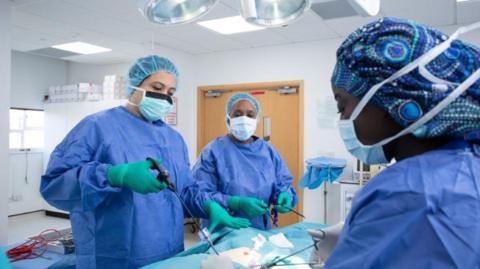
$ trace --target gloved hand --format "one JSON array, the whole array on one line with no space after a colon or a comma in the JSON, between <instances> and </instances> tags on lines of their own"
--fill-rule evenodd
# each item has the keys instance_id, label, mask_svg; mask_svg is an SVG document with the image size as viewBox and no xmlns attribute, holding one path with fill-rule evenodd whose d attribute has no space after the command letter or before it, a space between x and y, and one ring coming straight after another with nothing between
<instances>
[{"instance_id":1,"label":"gloved hand","mask_svg":"<svg viewBox=\"0 0 480 269\"><path fill-rule=\"evenodd\" d=\"M250 222L248 219L232 217L224 208L217 203L210 200L205 203L203 207L209 218L210 223L208 229L212 233L216 227L216 226L220 225L236 229L245 228L250 227Z\"/></svg>"},{"instance_id":2,"label":"gloved hand","mask_svg":"<svg viewBox=\"0 0 480 269\"><path fill-rule=\"evenodd\" d=\"M107 178L110 185L118 187L126 187L136 192L144 194L151 193L159 192L167 186L164 183L157 180L154 175L150 171L152 165L150 161L139 161L141 162L130 163L112 166L107 169Z\"/></svg>"},{"instance_id":3,"label":"gloved hand","mask_svg":"<svg viewBox=\"0 0 480 269\"><path fill-rule=\"evenodd\" d=\"M274 207L276 211L283 214L284 213L288 213L290 210L292 206L292 198L288 192L281 192L278 196L277 203Z\"/></svg>"},{"instance_id":4,"label":"gloved hand","mask_svg":"<svg viewBox=\"0 0 480 269\"><path fill-rule=\"evenodd\" d=\"M340 222L336 224L320 230L308 230L309 234L316 243L315 247L312 251L309 262L312 268L317 269L323 268L324 264L327 260L331 253L335 247L341 232L343 228L344 222Z\"/></svg>"},{"instance_id":5,"label":"gloved hand","mask_svg":"<svg viewBox=\"0 0 480 269\"><path fill-rule=\"evenodd\" d=\"M234 266L232 261L229 257L216 255L213 255L209 256L205 259L201 261L201 268L204 269L220 269L218 268L225 269L234 269Z\"/></svg>"},{"instance_id":6,"label":"gloved hand","mask_svg":"<svg viewBox=\"0 0 480 269\"><path fill-rule=\"evenodd\" d=\"M231 210L236 211L242 211L246 213L247 215L252 216L259 216L263 215L268 212L268 205L264 202L258 199L253 197L249 197L231 196L228 200L228 205Z\"/></svg>"}]
</instances>

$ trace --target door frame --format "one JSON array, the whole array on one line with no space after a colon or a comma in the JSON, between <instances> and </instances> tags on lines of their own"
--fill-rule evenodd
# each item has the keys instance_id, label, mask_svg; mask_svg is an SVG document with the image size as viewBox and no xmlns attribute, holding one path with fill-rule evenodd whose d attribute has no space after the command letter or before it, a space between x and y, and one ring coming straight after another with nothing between
<instances>
[{"instance_id":1,"label":"door frame","mask_svg":"<svg viewBox=\"0 0 480 269\"><path fill-rule=\"evenodd\" d=\"M291 171L293 177L299 181L303 174L304 170L304 80L292 80L290 81L283 81L261 82L247 83L199 86L197 88L197 149L196 153L197 159L202 150L201 142L204 140L204 132L205 110L204 93L212 90L224 92L233 91L250 91L270 89L278 89L284 87L288 87L297 88L299 96L298 101L298 121L299 125L298 148L298 154L299 158L298 163L298 171ZM303 189L298 188L298 211L303 213Z\"/></svg>"}]
</instances>

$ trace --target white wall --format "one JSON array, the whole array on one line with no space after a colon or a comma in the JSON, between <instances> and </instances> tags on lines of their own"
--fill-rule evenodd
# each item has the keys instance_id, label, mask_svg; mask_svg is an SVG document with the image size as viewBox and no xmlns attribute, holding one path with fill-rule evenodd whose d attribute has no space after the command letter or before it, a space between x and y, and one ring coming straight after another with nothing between
<instances>
[{"instance_id":1,"label":"white wall","mask_svg":"<svg viewBox=\"0 0 480 269\"><path fill-rule=\"evenodd\" d=\"M9 120L8 116L10 95L11 55L11 45L10 28L11 10L10 1L0 1L0 31L1 35L0 44L0 94L3 98L0 98L0 245L4 245L7 244L8 212L8 185L9 171L8 150Z\"/></svg>"},{"instance_id":2,"label":"white wall","mask_svg":"<svg viewBox=\"0 0 480 269\"><path fill-rule=\"evenodd\" d=\"M75 84L85 82L101 85L103 84L104 76L112 74L122 75L126 75L129 67L131 63L123 63L107 65L97 65L87 64L72 62L68 62L67 67L67 84Z\"/></svg>"},{"instance_id":3,"label":"white wall","mask_svg":"<svg viewBox=\"0 0 480 269\"><path fill-rule=\"evenodd\" d=\"M9 201L8 212L9 216L31 212L44 209L46 204L39 191L41 178L44 170L43 167L43 152L38 150L33 150L27 153L23 152L16 152L12 151L9 158L10 164L10 173L9 192L8 196L11 200Z\"/></svg>"},{"instance_id":4,"label":"white wall","mask_svg":"<svg viewBox=\"0 0 480 269\"><path fill-rule=\"evenodd\" d=\"M66 84L67 74L67 62L62 60L45 57L16 51L13 51L11 67L12 71L11 90L11 94L10 103L11 107L37 109L43 109L43 98L48 92L48 86L61 85Z\"/></svg>"},{"instance_id":5,"label":"white wall","mask_svg":"<svg viewBox=\"0 0 480 269\"><path fill-rule=\"evenodd\" d=\"M338 39L325 41L264 48L253 49L203 55L196 57L196 85L209 85L290 80L304 80L305 93L304 98L304 159L322 155L334 156L350 160L350 166L346 168L343 177L350 177L352 171L351 164L353 159L346 150L337 130L334 124L336 117L336 108L331 89L330 77L334 68L336 51L342 40ZM323 199L318 198L324 196L321 189L315 190L305 190L304 203L304 213L310 221L323 222Z\"/></svg>"},{"instance_id":6,"label":"white wall","mask_svg":"<svg viewBox=\"0 0 480 269\"><path fill-rule=\"evenodd\" d=\"M49 86L66 84L67 74L67 62L65 61L31 54L15 51L13 51L11 57L11 77L10 106L18 108L39 109L43 109L44 105L43 101L44 95L48 93ZM39 192L40 179L43 172L43 156L42 152L30 152L27 156L25 153L12 150L9 155L9 186L8 197L12 199L8 204L8 215L12 215L44 209L44 202Z\"/></svg>"}]
</instances>

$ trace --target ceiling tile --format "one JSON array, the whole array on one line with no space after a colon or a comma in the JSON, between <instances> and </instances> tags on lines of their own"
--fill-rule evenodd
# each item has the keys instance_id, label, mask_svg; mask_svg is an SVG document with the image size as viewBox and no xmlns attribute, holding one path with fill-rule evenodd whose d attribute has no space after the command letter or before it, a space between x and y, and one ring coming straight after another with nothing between
<instances>
[{"instance_id":1,"label":"ceiling tile","mask_svg":"<svg viewBox=\"0 0 480 269\"><path fill-rule=\"evenodd\" d=\"M178 40L193 44L198 45L211 51L220 51L224 50L233 49L248 48L248 44L245 44L228 38L228 37L207 29L196 24L185 24L183 25L174 26L166 28L160 28L156 30L156 33L162 34L166 34L169 36Z\"/></svg>"},{"instance_id":2,"label":"ceiling tile","mask_svg":"<svg viewBox=\"0 0 480 269\"><path fill-rule=\"evenodd\" d=\"M164 34L159 34L154 36L155 45L158 46L158 45L170 48L179 50L187 53L196 54L201 53L210 52L210 50L193 42L188 42L179 40ZM145 44L151 47L151 38L146 40Z\"/></svg>"},{"instance_id":3,"label":"ceiling tile","mask_svg":"<svg viewBox=\"0 0 480 269\"><path fill-rule=\"evenodd\" d=\"M291 41L285 37L281 35L270 29L264 29L266 30L255 31L251 32L228 35L229 38L236 40L249 45L251 47L257 47L274 45L278 45L282 44L291 43Z\"/></svg>"},{"instance_id":4,"label":"ceiling tile","mask_svg":"<svg viewBox=\"0 0 480 269\"><path fill-rule=\"evenodd\" d=\"M124 15L133 12L139 13L137 4L137 0L80 0L82 1L74 0L63 0L70 3L76 6L81 7L92 12L98 13L113 17L120 18Z\"/></svg>"},{"instance_id":5,"label":"ceiling tile","mask_svg":"<svg viewBox=\"0 0 480 269\"><path fill-rule=\"evenodd\" d=\"M23 6L38 2L41 2L45 0L11 0L9 1L13 4L11 4L14 8Z\"/></svg>"},{"instance_id":6,"label":"ceiling tile","mask_svg":"<svg viewBox=\"0 0 480 269\"><path fill-rule=\"evenodd\" d=\"M293 42L303 42L317 40L336 38L340 36L332 30L320 17L311 11L308 11L303 17L287 26L273 29L274 31L282 35Z\"/></svg>"},{"instance_id":7,"label":"ceiling tile","mask_svg":"<svg viewBox=\"0 0 480 269\"><path fill-rule=\"evenodd\" d=\"M480 21L480 1L469 1L467 2L461 2L457 4L457 13L456 15L458 24L469 23L473 23L479 21Z\"/></svg>"},{"instance_id":8,"label":"ceiling tile","mask_svg":"<svg viewBox=\"0 0 480 269\"><path fill-rule=\"evenodd\" d=\"M72 36L76 34L76 27L69 26L60 22L45 18L41 16L20 11L14 9L12 13L12 25L16 26L37 31L42 32L48 33L53 35Z\"/></svg>"},{"instance_id":9,"label":"ceiling tile","mask_svg":"<svg viewBox=\"0 0 480 269\"><path fill-rule=\"evenodd\" d=\"M31 43L33 48L36 49L42 48L49 47L53 45L58 44L63 42L64 38L59 36L53 35L49 33L44 33L16 26L13 26L11 33L13 41L18 41L22 42ZM18 48L13 47L14 50Z\"/></svg>"},{"instance_id":10,"label":"ceiling tile","mask_svg":"<svg viewBox=\"0 0 480 269\"><path fill-rule=\"evenodd\" d=\"M404 0L400 1L396 0L382 0L382 13L388 16L409 19L424 24L434 26L439 26L455 24L456 22L456 0Z\"/></svg>"},{"instance_id":11,"label":"ceiling tile","mask_svg":"<svg viewBox=\"0 0 480 269\"><path fill-rule=\"evenodd\" d=\"M111 17L105 16L92 10L84 8L76 4L69 2L57 0L53 0L49 1L36 3L18 8L18 11L35 15L41 17L45 20L57 22L62 24L66 24L71 27L76 27L105 34L120 35L124 35L141 30L146 30L136 26L132 25L127 22L123 22ZM96 8L91 8L97 10L101 7L101 5Z\"/></svg>"},{"instance_id":12,"label":"ceiling tile","mask_svg":"<svg viewBox=\"0 0 480 269\"><path fill-rule=\"evenodd\" d=\"M480 20L480 0L459 4L456 10L456 0L382 0L382 15L366 18L358 16L340 19L323 20L311 11L299 20L285 27L231 35L222 35L199 26L195 23L167 27L149 22L138 11L136 0L11 0L13 7L12 21L14 26L12 42L14 49L23 50L36 49L70 41L79 40L104 46L114 49L111 53L70 59L76 61L113 62L116 58L120 60L151 51L152 33L155 47L164 47L193 54L197 54L254 47L276 45L294 42L304 42L346 36L357 28L384 15L404 17L435 26L444 26L454 24L457 17L459 23L468 23ZM221 0L202 20L238 15L240 8L240 0ZM469 40L479 40L480 34L466 35ZM313 0L316 2L328 0Z\"/></svg>"},{"instance_id":13,"label":"ceiling tile","mask_svg":"<svg viewBox=\"0 0 480 269\"><path fill-rule=\"evenodd\" d=\"M59 0L51 0L47 1L42 1L27 5L16 8L16 10L20 11L38 15L45 18L56 21L65 23L69 23L75 25L85 22L91 21L92 19L89 15L94 14L84 9L65 1ZM98 18L98 15L94 18L94 19Z\"/></svg>"},{"instance_id":14,"label":"ceiling tile","mask_svg":"<svg viewBox=\"0 0 480 269\"><path fill-rule=\"evenodd\" d=\"M335 32L344 37L348 36L348 35L364 25L376 20L378 20L381 16L380 14L379 16L373 17L364 17L358 16L343 18L327 20L325 20L325 23L335 31Z\"/></svg>"}]
</instances>

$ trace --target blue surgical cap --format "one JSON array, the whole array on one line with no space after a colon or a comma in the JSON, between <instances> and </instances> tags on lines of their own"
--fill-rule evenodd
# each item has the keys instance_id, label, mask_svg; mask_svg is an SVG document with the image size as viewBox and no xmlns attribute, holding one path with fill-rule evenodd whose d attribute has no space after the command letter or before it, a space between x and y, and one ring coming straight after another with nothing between
<instances>
[{"instance_id":1,"label":"blue surgical cap","mask_svg":"<svg viewBox=\"0 0 480 269\"><path fill-rule=\"evenodd\" d=\"M259 103L257 99L251 95L246 93L237 93L233 95L229 98L229 99L226 106L226 114L229 116L235 104L239 102L240 101L245 100L249 102L254 106L256 110L257 118L261 113L261 108Z\"/></svg>"},{"instance_id":2,"label":"blue surgical cap","mask_svg":"<svg viewBox=\"0 0 480 269\"><path fill-rule=\"evenodd\" d=\"M139 86L146 78L152 74L159 72L166 72L171 74L175 76L177 86L179 81L179 73L177 69L173 63L169 59L157 56L158 55L151 55L141 58L137 59L134 64L130 68L128 74L128 83L126 91L127 96L131 95L134 90L131 86Z\"/></svg>"}]
</instances>

